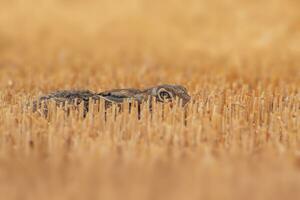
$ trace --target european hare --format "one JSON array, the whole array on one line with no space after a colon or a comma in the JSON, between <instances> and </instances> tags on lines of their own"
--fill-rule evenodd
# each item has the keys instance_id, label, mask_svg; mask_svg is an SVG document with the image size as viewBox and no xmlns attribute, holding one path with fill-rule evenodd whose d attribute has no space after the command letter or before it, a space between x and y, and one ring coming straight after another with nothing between
<instances>
[{"instance_id":1,"label":"european hare","mask_svg":"<svg viewBox=\"0 0 300 200\"><path fill-rule=\"evenodd\" d=\"M109 106L114 103L117 104L121 104L125 101L129 101L131 100L135 101L139 104L151 99L152 98L158 102L169 102L174 101L177 97L181 102L184 107L189 101L191 97L189 95L186 88L180 85L168 85L166 84L153 87L142 90L129 88L130 89L117 89L96 93L92 92L88 90L67 90L57 91L44 96L40 97L37 101L33 102L33 111L35 111L39 108L41 108L42 102L46 102L52 100L56 101L56 105L60 105L65 106L65 104L78 105L83 102L84 108L84 117L88 111L89 103L89 99L96 101L102 99L105 101L105 105ZM48 112L47 104L44 104L44 112L46 116Z\"/></svg>"}]
</instances>

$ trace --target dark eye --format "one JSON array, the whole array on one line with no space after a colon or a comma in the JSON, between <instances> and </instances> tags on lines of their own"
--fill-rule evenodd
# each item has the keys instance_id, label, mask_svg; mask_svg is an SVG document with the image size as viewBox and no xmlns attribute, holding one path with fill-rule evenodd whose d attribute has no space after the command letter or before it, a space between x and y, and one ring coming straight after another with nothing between
<instances>
[{"instance_id":1,"label":"dark eye","mask_svg":"<svg viewBox=\"0 0 300 200\"><path fill-rule=\"evenodd\" d=\"M161 92L160 94L162 99L170 99L171 97L169 93L167 92Z\"/></svg>"},{"instance_id":2,"label":"dark eye","mask_svg":"<svg viewBox=\"0 0 300 200\"><path fill-rule=\"evenodd\" d=\"M167 100L169 101L172 100L173 96L172 93L163 88L161 88L160 90L159 88L158 94L157 96L159 101L164 102Z\"/></svg>"},{"instance_id":3,"label":"dark eye","mask_svg":"<svg viewBox=\"0 0 300 200\"><path fill-rule=\"evenodd\" d=\"M170 95L171 94L165 91L162 91L159 93L159 97L161 101L169 100L172 99L172 96Z\"/></svg>"}]
</instances>

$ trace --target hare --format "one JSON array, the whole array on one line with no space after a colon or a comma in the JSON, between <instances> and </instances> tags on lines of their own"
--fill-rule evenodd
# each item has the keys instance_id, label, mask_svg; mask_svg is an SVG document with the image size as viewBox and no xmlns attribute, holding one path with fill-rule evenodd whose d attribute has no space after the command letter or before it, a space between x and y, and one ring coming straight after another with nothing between
<instances>
[{"instance_id":1,"label":"hare","mask_svg":"<svg viewBox=\"0 0 300 200\"><path fill-rule=\"evenodd\" d=\"M140 104L153 98L157 102L171 102L178 98L184 107L190 100L190 97L186 88L180 85L171 85L165 84L149 88L143 90L130 88L126 89L115 89L98 93L93 92L88 90L67 90L57 91L41 97L36 101L33 102L33 111L35 111L39 108L41 108L42 102L46 102L52 100L56 101L56 105L61 105L65 106L65 104L79 105L82 101L84 106L84 117L88 111L90 99L96 101L102 99L105 101L106 107L115 104L121 104L126 101L136 101ZM44 112L47 116L48 109L46 104L44 104Z\"/></svg>"}]
</instances>

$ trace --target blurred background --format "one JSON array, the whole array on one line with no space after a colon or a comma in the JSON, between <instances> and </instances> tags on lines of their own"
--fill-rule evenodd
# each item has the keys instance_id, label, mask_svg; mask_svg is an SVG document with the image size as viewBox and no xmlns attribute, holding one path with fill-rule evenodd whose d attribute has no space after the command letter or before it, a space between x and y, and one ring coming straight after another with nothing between
<instances>
[{"instance_id":1,"label":"blurred background","mask_svg":"<svg viewBox=\"0 0 300 200\"><path fill-rule=\"evenodd\" d=\"M0 7L0 58L1 86L5 87L8 83L18 85L12 78L20 74L24 77L30 77L20 85L25 91L46 91L61 87L74 87L78 88L87 87L98 90L110 87L146 86L163 82L174 82L186 84L193 90L197 80L201 79L201 75L227 73L229 78L239 77L251 84L255 78L265 78L270 70L274 71L273 78L282 77L287 81L294 78L289 74L299 75L298 69L300 48L300 2L296 0L254 0L250 1L244 0L187 0L183 1L177 0L126 0L15 0L6 1L1 0ZM31 77L31 71L40 72ZM190 81L181 78L186 76ZM109 86L106 79L110 80Z\"/></svg>"}]
</instances>

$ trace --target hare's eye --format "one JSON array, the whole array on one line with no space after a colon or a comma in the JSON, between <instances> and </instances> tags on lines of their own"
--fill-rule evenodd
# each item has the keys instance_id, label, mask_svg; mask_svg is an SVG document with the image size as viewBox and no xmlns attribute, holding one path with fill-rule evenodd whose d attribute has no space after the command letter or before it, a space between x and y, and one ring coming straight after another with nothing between
<instances>
[{"instance_id":1,"label":"hare's eye","mask_svg":"<svg viewBox=\"0 0 300 200\"><path fill-rule=\"evenodd\" d=\"M162 88L163 89L160 89L157 96L159 100L159 101L164 102L167 100L168 101L172 100L173 96L172 93Z\"/></svg>"},{"instance_id":2,"label":"hare's eye","mask_svg":"<svg viewBox=\"0 0 300 200\"><path fill-rule=\"evenodd\" d=\"M171 99L171 95L167 92L164 92L164 91L160 93L161 98L164 99Z\"/></svg>"}]
</instances>

